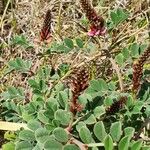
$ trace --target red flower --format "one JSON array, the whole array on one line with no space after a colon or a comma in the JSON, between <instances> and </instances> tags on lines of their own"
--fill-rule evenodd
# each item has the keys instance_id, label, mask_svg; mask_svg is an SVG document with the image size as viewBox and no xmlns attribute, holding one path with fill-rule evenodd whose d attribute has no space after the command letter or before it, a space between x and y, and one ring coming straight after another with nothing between
<instances>
[{"instance_id":1,"label":"red flower","mask_svg":"<svg viewBox=\"0 0 150 150\"><path fill-rule=\"evenodd\" d=\"M86 16L90 22L91 26L90 24L90 31L88 33L89 36L94 36L105 35L106 31L106 29L104 25L104 19L100 16L98 15L94 9L90 4L88 0L80 0L81 5L84 12L85 12Z\"/></svg>"},{"instance_id":2,"label":"red flower","mask_svg":"<svg viewBox=\"0 0 150 150\"><path fill-rule=\"evenodd\" d=\"M100 28L96 26L93 24L92 26L91 24L90 31L88 33L89 36L98 36L101 35L99 36L103 35L101 36L105 35L106 31L106 28L104 27L100 27Z\"/></svg>"}]
</instances>

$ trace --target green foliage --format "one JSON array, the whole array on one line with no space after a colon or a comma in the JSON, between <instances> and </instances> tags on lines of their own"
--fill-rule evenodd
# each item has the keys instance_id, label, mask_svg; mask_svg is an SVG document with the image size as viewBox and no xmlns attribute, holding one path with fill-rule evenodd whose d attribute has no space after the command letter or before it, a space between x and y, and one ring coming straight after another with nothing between
<instances>
[{"instance_id":1,"label":"green foliage","mask_svg":"<svg viewBox=\"0 0 150 150\"><path fill-rule=\"evenodd\" d=\"M2 149L5 150L15 150L15 144L13 142L9 142L5 144L3 144Z\"/></svg>"},{"instance_id":2,"label":"green foliage","mask_svg":"<svg viewBox=\"0 0 150 150\"><path fill-rule=\"evenodd\" d=\"M134 142L131 148L131 150L140 150L142 146L142 141L139 140L139 141Z\"/></svg>"},{"instance_id":3,"label":"green foliage","mask_svg":"<svg viewBox=\"0 0 150 150\"><path fill-rule=\"evenodd\" d=\"M59 122L63 125L68 125L70 121L72 116L71 117L71 113L64 110L63 110L60 109L56 111L54 115L56 120L61 121Z\"/></svg>"},{"instance_id":4,"label":"green foliage","mask_svg":"<svg viewBox=\"0 0 150 150\"><path fill-rule=\"evenodd\" d=\"M13 86L13 82L9 84L8 88L2 87L0 97L0 120L2 120L19 123L22 122L27 124L27 129L21 129L15 132L6 132L4 136L5 140L7 140L2 147L5 150L80 150L80 147L86 146L90 149L95 150L101 149L110 150L149 150L149 143L143 139L135 138L140 133L142 128L145 128L144 132L146 137L149 137L149 132L145 126L146 119L150 117L150 96L149 81L147 77L149 74L149 65L145 64L143 74L141 81L142 87L136 96L131 89L132 85L132 77L133 73L132 68L135 59L138 59L148 46L144 43L141 44L137 42L134 35L127 38L121 37L120 33L121 31L120 26L124 26L125 21L129 18L129 14L126 10L119 8L110 12L110 18L108 18L108 37L112 44L118 44L114 49L110 50L111 55L119 69L118 70L109 62L109 58L100 59L100 63L97 69L94 65L99 61L97 57L93 61L93 56L98 54L100 45L95 42L101 43L100 39L96 38L87 38L80 36L73 38L62 37L62 40L53 42L47 45L43 43L41 53L36 55L42 63L38 65L37 69L33 75L32 72L31 67L34 62L17 57L9 61L3 76L18 74L24 77L26 83L24 87ZM55 56L60 57L63 53L63 57L71 53L72 53L78 61L78 54L85 54L84 60L88 56L92 57L86 61L89 71L89 84L86 90L82 91L79 87L78 95L73 96L75 88L78 88L78 84L70 88L64 81L68 80L69 76L73 75L72 70L73 70L71 62L75 60L59 60L59 64L56 63ZM12 37L11 46L18 46L25 49L29 48L33 48L23 34ZM120 80L116 72L119 70L123 83L125 89L121 92L120 87ZM137 23L136 27L143 27L146 23L144 18ZM81 24L87 28L89 23L85 18L81 18ZM119 99L126 97L126 101L121 103ZM127 44L122 41L118 42L121 38L125 40L128 39ZM74 114L70 106L77 110ZM72 78L78 79L78 77L74 76ZM76 97L76 100L73 104L73 101ZM102 51L102 55L106 54ZM82 66L83 62L78 66ZM109 73L113 68L113 72ZM98 72L98 76L94 75ZM114 47L110 45L108 47ZM82 80L80 82L84 84Z\"/></svg>"},{"instance_id":5,"label":"green foliage","mask_svg":"<svg viewBox=\"0 0 150 150\"><path fill-rule=\"evenodd\" d=\"M11 99L23 100L25 97L24 93L23 88L21 88L9 87L7 91L8 92L5 92L1 93L1 95L4 99L13 100Z\"/></svg>"},{"instance_id":6,"label":"green foliage","mask_svg":"<svg viewBox=\"0 0 150 150\"><path fill-rule=\"evenodd\" d=\"M64 150L80 150L77 146L73 144L68 144L70 145L66 145L64 148Z\"/></svg>"},{"instance_id":7,"label":"green foliage","mask_svg":"<svg viewBox=\"0 0 150 150\"><path fill-rule=\"evenodd\" d=\"M126 136L122 138L119 143L118 148L120 150L128 150L129 148L129 144L130 138L127 136Z\"/></svg>"},{"instance_id":8,"label":"green foliage","mask_svg":"<svg viewBox=\"0 0 150 150\"><path fill-rule=\"evenodd\" d=\"M66 38L65 40L64 38L65 45L69 48L73 49L74 45L72 40L68 38Z\"/></svg>"},{"instance_id":9,"label":"green foliage","mask_svg":"<svg viewBox=\"0 0 150 150\"><path fill-rule=\"evenodd\" d=\"M104 144L105 150L113 150L113 141L110 135L107 135L105 139Z\"/></svg>"},{"instance_id":10,"label":"green foliage","mask_svg":"<svg viewBox=\"0 0 150 150\"><path fill-rule=\"evenodd\" d=\"M122 133L121 126L121 122L116 122L112 124L110 128L110 132L112 137L114 141L118 142L121 137Z\"/></svg>"},{"instance_id":11,"label":"green foliage","mask_svg":"<svg viewBox=\"0 0 150 150\"><path fill-rule=\"evenodd\" d=\"M18 71L22 73L27 73L30 69L32 64L31 61L26 61L18 57L14 60L9 61L8 66L8 68L9 66L8 71L14 70Z\"/></svg>"},{"instance_id":12,"label":"green foliage","mask_svg":"<svg viewBox=\"0 0 150 150\"><path fill-rule=\"evenodd\" d=\"M57 127L59 128L55 128L55 130L53 132L54 135L56 140L60 141L61 142L65 142L65 144L68 140L68 136L66 132L63 128Z\"/></svg>"},{"instance_id":13,"label":"green foliage","mask_svg":"<svg viewBox=\"0 0 150 150\"><path fill-rule=\"evenodd\" d=\"M23 142L18 142L16 146L15 150L22 150L27 149L28 150L32 150L33 148L32 144L27 141L21 141Z\"/></svg>"},{"instance_id":14,"label":"green foliage","mask_svg":"<svg viewBox=\"0 0 150 150\"><path fill-rule=\"evenodd\" d=\"M110 15L114 26L116 27L116 26L127 19L129 15L128 14L128 13L123 10L124 9L119 8L115 11L112 11Z\"/></svg>"},{"instance_id":15,"label":"green foliage","mask_svg":"<svg viewBox=\"0 0 150 150\"><path fill-rule=\"evenodd\" d=\"M76 43L79 48L83 48L84 45L82 39L78 38L76 39Z\"/></svg>"},{"instance_id":16,"label":"green foliage","mask_svg":"<svg viewBox=\"0 0 150 150\"><path fill-rule=\"evenodd\" d=\"M24 35L15 35L12 39L11 43L12 41L12 45L18 45L24 47L25 49L34 47L31 45L30 44Z\"/></svg>"},{"instance_id":17,"label":"green foliage","mask_svg":"<svg viewBox=\"0 0 150 150\"><path fill-rule=\"evenodd\" d=\"M61 150L63 146L62 144L52 139L51 140L47 140L44 145L44 149L47 150Z\"/></svg>"},{"instance_id":18,"label":"green foliage","mask_svg":"<svg viewBox=\"0 0 150 150\"><path fill-rule=\"evenodd\" d=\"M88 128L86 127L82 127L79 131L79 135L82 141L87 144L92 142L92 139L91 134Z\"/></svg>"},{"instance_id":19,"label":"green foliage","mask_svg":"<svg viewBox=\"0 0 150 150\"><path fill-rule=\"evenodd\" d=\"M98 139L99 140L103 142L105 138L107 135L107 133L106 133L104 125L102 121L101 122L97 122L94 126L94 133L95 135Z\"/></svg>"},{"instance_id":20,"label":"green foliage","mask_svg":"<svg viewBox=\"0 0 150 150\"><path fill-rule=\"evenodd\" d=\"M19 135L19 139L26 141L34 141L35 139L34 132L33 132L29 130L24 130L20 132Z\"/></svg>"}]
</instances>

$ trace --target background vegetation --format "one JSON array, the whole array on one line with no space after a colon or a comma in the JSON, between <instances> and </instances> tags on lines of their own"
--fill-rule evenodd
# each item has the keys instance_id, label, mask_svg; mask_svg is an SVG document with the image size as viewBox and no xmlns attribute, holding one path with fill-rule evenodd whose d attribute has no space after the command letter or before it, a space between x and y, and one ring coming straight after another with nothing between
<instances>
[{"instance_id":1,"label":"background vegetation","mask_svg":"<svg viewBox=\"0 0 150 150\"><path fill-rule=\"evenodd\" d=\"M0 74L0 145L3 150L71 150L99 150L104 150L150 150L150 130L149 126L150 120L150 16L150 4L149 0L95 0L91 1L83 0L9 0L5 1L1 0L0 3Z\"/></svg>"}]
</instances>

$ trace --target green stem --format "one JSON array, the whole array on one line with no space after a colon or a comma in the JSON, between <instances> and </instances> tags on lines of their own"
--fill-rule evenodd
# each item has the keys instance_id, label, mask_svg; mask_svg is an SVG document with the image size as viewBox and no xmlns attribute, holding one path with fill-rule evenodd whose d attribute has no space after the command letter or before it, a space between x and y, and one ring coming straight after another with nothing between
<instances>
[{"instance_id":1,"label":"green stem","mask_svg":"<svg viewBox=\"0 0 150 150\"><path fill-rule=\"evenodd\" d=\"M102 143L91 143L86 145L89 147L104 147L104 144ZM116 146L118 144L114 143L113 142L113 146Z\"/></svg>"}]
</instances>

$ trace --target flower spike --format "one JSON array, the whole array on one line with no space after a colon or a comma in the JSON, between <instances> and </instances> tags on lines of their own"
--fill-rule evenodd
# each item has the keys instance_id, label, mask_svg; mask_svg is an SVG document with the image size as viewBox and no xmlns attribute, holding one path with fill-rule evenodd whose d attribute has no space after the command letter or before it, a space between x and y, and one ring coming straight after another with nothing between
<instances>
[{"instance_id":1,"label":"flower spike","mask_svg":"<svg viewBox=\"0 0 150 150\"><path fill-rule=\"evenodd\" d=\"M85 12L86 16L90 22L91 26L90 24L90 31L88 33L89 36L94 36L105 35L106 31L106 29L104 25L104 21L105 22L103 18L96 13L96 12L89 2L89 0L80 0L81 5L84 12Z\"/></svg>"},{"instance_id":2,"label":"flower spike","mask_svg":"<svg viewBox=\"0 0 150 150\"><path fill-rule=\"evenodd\" d=\"M43 26L40 32L40 40L43 41L47 41L52 37L51 34L51 12L52 11L48 10L45 17L44 21Z\"/></svg>"},{"instance_id":3,"label":"flower spike","mask_svg":"<svg viewBox=\"0 0 150 150\"><path fill-rule=\"evenodd\" d=\"M141 84L141 80L143 72L143 67L145 63L150 56L150 45L144 52L141 56L137 61L137 63L136 61L133 65L133 75L132 82L133 84L132 91L136 94L139 90Z\"/></svg>"}]
</instances>

